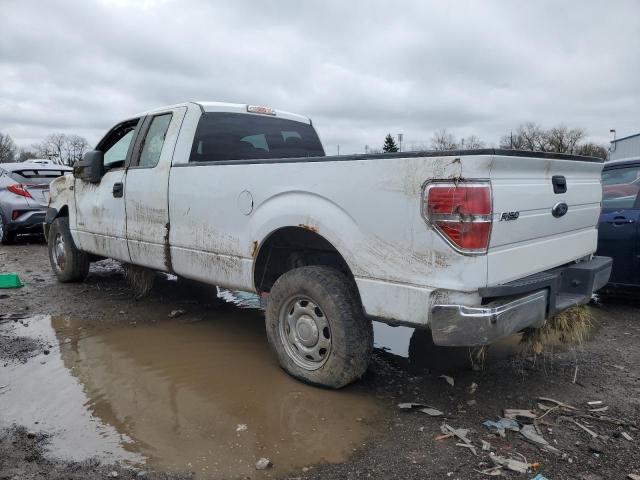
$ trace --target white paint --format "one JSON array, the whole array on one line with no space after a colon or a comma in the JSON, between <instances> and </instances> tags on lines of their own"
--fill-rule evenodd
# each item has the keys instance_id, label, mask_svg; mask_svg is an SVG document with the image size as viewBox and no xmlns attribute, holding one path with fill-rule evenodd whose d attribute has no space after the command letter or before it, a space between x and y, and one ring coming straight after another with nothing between
<instances>
[{"instance_id":1,"label":"white paint","mask_svg":"<svg viewBox=\"0 0 640 480\"><path fill-rule=\"evenodd\" d=\"M166 216L170 222L169 240L171 265L176 274L232 289L255 291L253 274L256 245L262 246L269 235L281 228L302 226L318 232L340 252L354 275L367 314L389 322L428 325L431 306L436 302L473 306L479 304L478 288L505 282L575 260L595 250L597 234L595 227L599 210L601 164L572 161L486 155L344 160L334 157L322 162L193 165L186 167L201 110L246 113L246 105L213 103L189 103L148 112L154 114L170 110L184 116L178 129L178 115L172 120L159 165L154 169L129 170L126 176L127 233L123 232L124 211L111 199L111 171L97 187L76 188L76 203L83 206L77 213L80 244L86 250L117 258L127 240L132 262L158 269L165 269ZM494 226L488 255L468 256L456 253L421 217L421 188L427 179L489 179L493 188ZM553 194L551 176L565 175L568 185L567 194ZM558 220L551 215L551 207L560 200L569 204L569 213ZM96 208L106 209L101 221L103 230L93 226L90 212ZM520 211L519 220L498 222L500 212ZM308 118L277 111L278 116L308 123ZM147 207L160 214L151 218L142 214ZM118 180L125 181L124 170Z\"/></svg>"}]
</instances>

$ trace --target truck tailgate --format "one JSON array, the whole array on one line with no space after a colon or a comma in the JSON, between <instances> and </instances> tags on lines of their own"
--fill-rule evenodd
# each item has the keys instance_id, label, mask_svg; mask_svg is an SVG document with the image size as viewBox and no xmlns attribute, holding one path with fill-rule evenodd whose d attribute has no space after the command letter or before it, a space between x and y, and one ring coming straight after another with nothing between
<instances>
[{"instance_id":1,"label":"truck tailgate","mask_svg":"<svg viewBox=\"0 0 640 480\"><path fill-rule=\"evenodd\" d=\"M492 184L494 220L488 255L488 285L496 285L558 266L580 258L595 251L597 244L597 223L600 212L602 163L588 161L526 157L496 156L493 161L490 176ZM562 187L563 179L566 183L566 192ZM554 192L554 176L556 185Z\"/></svg>"}]
</instances>

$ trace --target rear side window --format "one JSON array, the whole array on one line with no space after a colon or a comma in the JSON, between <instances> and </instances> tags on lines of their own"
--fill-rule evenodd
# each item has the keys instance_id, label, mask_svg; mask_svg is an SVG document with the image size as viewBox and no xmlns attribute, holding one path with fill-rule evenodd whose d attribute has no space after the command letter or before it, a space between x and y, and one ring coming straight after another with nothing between
<instances>
[{"instance_id":1,"label":"rear side window","mask_svg":"<svg viewBox=\"0 0 640 480\"><path fill-rule=\"evenodd\" d=\"M610 209L629 209L634 208L640 189L640 167L634 166L632 167L611 169L603 171L602 175L603 193L603 208Z\"/></svg>"},{"instance_id":2,"label":"rear side window","mask_svg":"<svg viewBox=\"0 0 640 480\"><path fill-rule=\"evenodd\" d=\"M14 180L20 183L37 184L47 184L56 178L70 172L64 170L46 169L48 170L28 169L16 170L8 174Z\"/></svg>"},{"instance_id":3,"label":"rear side window","mask_svg":"<svg viewBox=\"0 0 640 480\"><path fill-rule=\"evenodd\" d=\"M196 131L190 157L190 162L211 162L227 160L284 158L324 156L324 151L315 130L309 124L285 119L238 113L205 113L200 119Z\"/></svg>"}]
</instances>

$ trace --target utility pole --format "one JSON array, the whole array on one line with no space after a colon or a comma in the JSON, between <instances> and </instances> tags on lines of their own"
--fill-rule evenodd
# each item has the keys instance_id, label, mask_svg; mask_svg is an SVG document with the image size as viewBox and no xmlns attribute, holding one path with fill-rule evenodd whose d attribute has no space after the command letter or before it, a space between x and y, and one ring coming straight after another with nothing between
<instances>
[{"instance_id":1,"label":"utility pole","mask_svg":"<svg viewBox=\"0 0 640 480\"><path fill-rule=\"evenodd\" d=\"M337 156L340 156L340 146L338 143L337 148Z\"/></svg>"},{"instance_id":2,"label":"utility pole","mask_svg":"<svg viewBox=\"0 0 640 480\"><path fill-rule=\"evenodd\" d=\"M404 133L398 133L397 136L398 136L399 146L399 152L402 152L403 134Z\"/></svg>"},{"instance_id":3,"label":"utility pole","mask_svg":"<svg viewBox=\"0 0 640 480\"><path fill-rule=\"evenodd\" d=\"M511 130L510 135L510 148L513 149L513 133Z\"/></svg>"}]
</instances>

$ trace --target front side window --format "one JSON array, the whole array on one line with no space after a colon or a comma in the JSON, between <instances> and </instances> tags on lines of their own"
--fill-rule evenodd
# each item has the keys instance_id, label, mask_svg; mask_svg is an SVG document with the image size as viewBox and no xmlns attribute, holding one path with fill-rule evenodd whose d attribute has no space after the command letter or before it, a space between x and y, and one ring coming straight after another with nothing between
<instances>
[{"instance_id":1,"label":"front side window","mask_svg":"<svg viewBox=\"0 0 640 480\"><path fill-rule=\"evenodd\" d=\"M172 116L172 114L162 114L154 117L150 124L145 137L138 164L141 167L145 167L149 168L154 167L158 164L165 138Z\"/></svg>"},{"instance_id":2,"label":"front side window","mask_svg":"<svg viewBox=\"0 0 640 480\"><path fill-rule=\"evenodd\" d=\"M190 162L211 162L229 160L285 158L324 156L324 151L316 132L310 124L285 119L238 113L221 113L212 112L203 114L198 124L190 157Z\"/></svg>"},{"instance_id":3,"label":"front side window","mask_svg":"<svg viewBox=\"0 0 640 480\"><path fill-rule=\"evenodd\" d=\"M96 148L104 153L104 158L103 162L105 169L124 168L129 149L135 133L135 130L139 120L135 119L126 122L116 126L102 139Z\"/></svg>"},{"instance_id":4,"label":"front side window","mask_svg":"<svg viewBox=\"0 0 640 480\"><path fill-rule=\"evenodd\" d=\"M602 175L603 193L603 208L608 209L629 209L634 208L640 189L640 167L634 166L632 167L611 169L603 171Z\"/></svg>"}]
</instances>

